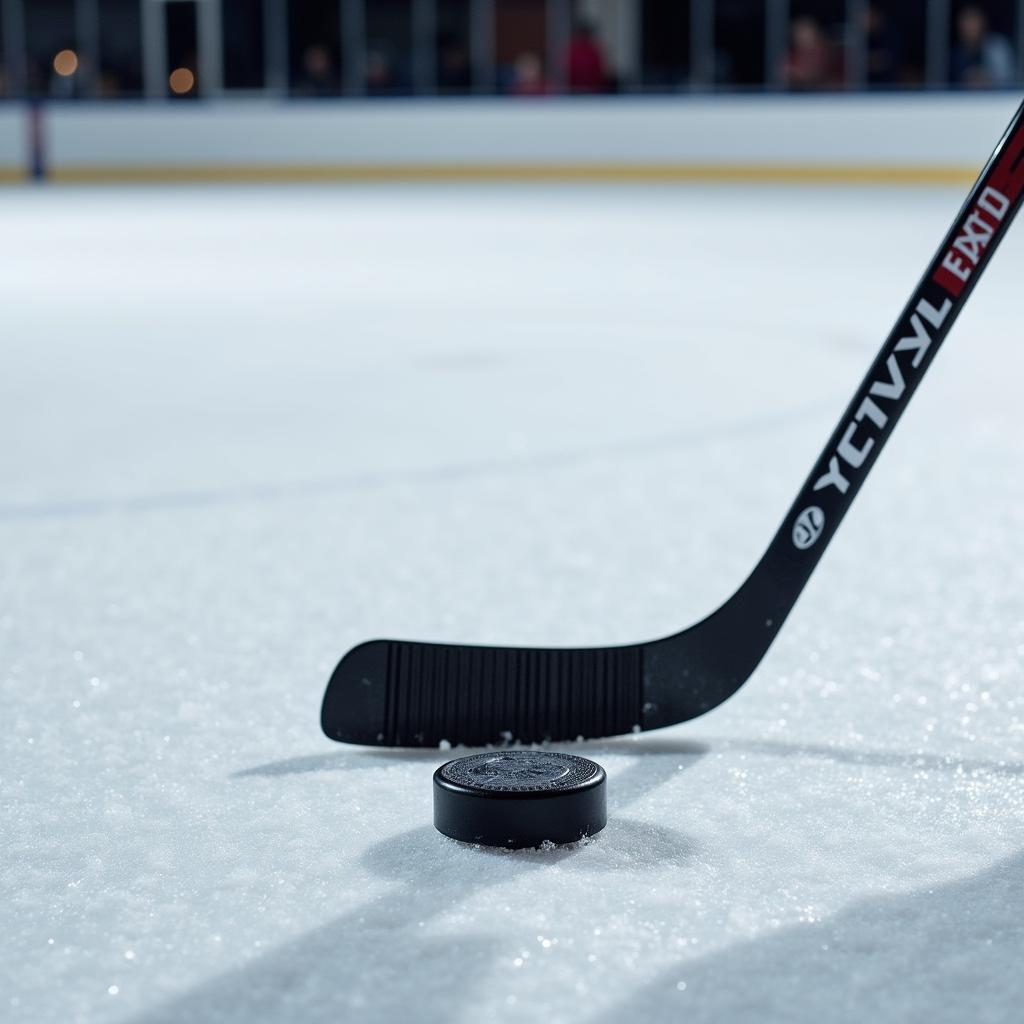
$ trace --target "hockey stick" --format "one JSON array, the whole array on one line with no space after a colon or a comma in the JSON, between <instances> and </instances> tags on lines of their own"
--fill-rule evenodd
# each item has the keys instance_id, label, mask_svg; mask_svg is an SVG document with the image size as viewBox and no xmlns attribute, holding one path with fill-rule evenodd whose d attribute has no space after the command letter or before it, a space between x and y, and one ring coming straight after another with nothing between
<instances>
[{"instance_id":1,"label":"hockey stick","mask_svg":"<svg viewBox=\"0 0 1024 1024\"><path fill-rule=\"evenodd\" d=\"M344 742L392 746L436 746L440 741L469 745L600 737L676 724L703 714L733 695L753 672L774 639L1019 208L1024 191L1024 106L1020 107L928 269L839 423L768 549L740 589L711 616L683 632L660 640L628 646L581 649L525 649L383 641L370 641L350 650L334 671L323 699L321 722L327 737Z\"/></svg>"}]
</instances>

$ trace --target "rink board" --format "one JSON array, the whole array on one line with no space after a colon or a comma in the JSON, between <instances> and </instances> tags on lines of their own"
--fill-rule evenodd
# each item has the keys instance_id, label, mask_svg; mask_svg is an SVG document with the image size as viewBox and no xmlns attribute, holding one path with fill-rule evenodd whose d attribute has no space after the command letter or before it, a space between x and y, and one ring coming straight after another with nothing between
<instances>
[{"instance_id":1,"label":"rink board","mask_svg":"<svg viewBox=\"0 0 1024 1024\"><path fill-rule=\"evenodd\" d=\"M500 98L302 102L235 100L203 103L57 103L45 109L42 160L51 179L72 182L137 181L351 181L355 180L740 181L912 184L962 184L974 174L1019 100L1015 93L982 95L630 97L523 100ZM15 152L11 127L1 134Z\"/></svg>"}]
</instances>

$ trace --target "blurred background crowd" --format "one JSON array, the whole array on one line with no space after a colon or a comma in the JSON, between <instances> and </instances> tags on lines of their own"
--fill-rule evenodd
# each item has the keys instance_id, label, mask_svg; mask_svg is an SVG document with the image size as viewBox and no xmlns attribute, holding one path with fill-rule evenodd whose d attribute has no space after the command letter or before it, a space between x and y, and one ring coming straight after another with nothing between
<instances>
[{"instance_id":1,"label":"blurred background crowd","mask_svg":"<svg viewBox=\"0 0 1024 1024\"><path fill-rule=\"evenodd\" d=\"M0 97L76 98L165 97L185 99L236 94L302 97L503 94L534 97L566 93L668 93L686 90L1002 89L1024 82L1024 0L611 0L40 0L0 0Z\"/></svg>"}]
</instances>

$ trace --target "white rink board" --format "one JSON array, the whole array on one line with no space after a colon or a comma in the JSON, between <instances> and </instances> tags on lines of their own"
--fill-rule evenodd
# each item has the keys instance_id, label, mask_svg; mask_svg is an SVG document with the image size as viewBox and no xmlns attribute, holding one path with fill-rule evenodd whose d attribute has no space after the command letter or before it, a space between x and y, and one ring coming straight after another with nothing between
<instances>
[{"instance_id":1,"label":"white rink board","mask_svg":"<svg viewBox=\"0 0 1024 1024\"><path fill-rule=\"evenodd\" d=\"M768 164L844 166L978 167L1009 120L1019 99L1014 95L972 95L644 98L414 100L353 101L332 103L274 103L241 101L179 104L57 104L48 109L48 159L52 170L130 167L300 166L431 165L620 165L640 167L686 164Z\"/></svg>"},{"instance_id":2,"label":"white rink board","mask_svg":"<svg viewBox=\"0 0 1024 1024\"><path fill-rule=\"evenodd\" d=\"M0 175L7 176L13 173L21 173L27 170L29 159L29 126L26 108L19 104L0 104Z\"/></svg>"}]
</instances>

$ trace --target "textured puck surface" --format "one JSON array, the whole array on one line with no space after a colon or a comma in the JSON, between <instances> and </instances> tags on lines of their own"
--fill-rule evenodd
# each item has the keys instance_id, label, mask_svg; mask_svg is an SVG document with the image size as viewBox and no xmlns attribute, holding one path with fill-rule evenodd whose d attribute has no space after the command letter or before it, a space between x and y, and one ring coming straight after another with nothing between
<instances>
[{"instance_id":1,"label":"textured puck surface","mask_svg":"<svg viewBox=\"0 0 1024 1024\"><path fill-rule=\"evenodd\" d=\"M599 764L583 757L545 750L506 750L485 752L447 762L434 772L434 825L442 833L460 841L512 848L534 847L546 842L561 844L573 842L602 830L606 823L606 774Z\"/></svg>"}]
</instances>

